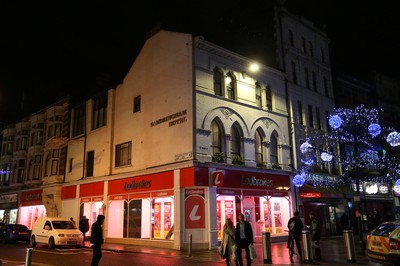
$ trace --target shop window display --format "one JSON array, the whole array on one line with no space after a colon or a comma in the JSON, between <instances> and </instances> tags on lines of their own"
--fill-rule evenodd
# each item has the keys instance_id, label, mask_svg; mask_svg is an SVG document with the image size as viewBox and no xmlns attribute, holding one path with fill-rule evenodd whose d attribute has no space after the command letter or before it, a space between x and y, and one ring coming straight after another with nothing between
<instances>
[{"instance_id":1,"label":"shop window display","mask_svg":"<svg viewBox=\"0 0 400 266\"><path fill-rule=\"evenodd\" d=\"M112 223L108 223L108 237L121 238L157 239L173 239L173 197L166 197L162 198L127 199L123 200L113 200L109 202L109 217L112 217Z\"/></svg>"},{"instance_id":2,"label":"shop window display","mask_svg":"<svg viewBox=\"0 0 400 266\"><path fill-rule=\"evenodd\" d=\"M290 211L289 202L286 197L269 197L269 201L266 197L256 197L248 196L244 197L242 202L240 202L240 198L236 196L228 196L220 195L217 200L217 206L218 238L222 239L222 230L223 222L227 218L231 218L235 225L237 221L237 215L242 212L245 216L245 219L251 223L255 237L261 237L263 232L270 232L272 236L277 236L285 234L285 227L290 217Z\"/></svg>"}]
</instances>

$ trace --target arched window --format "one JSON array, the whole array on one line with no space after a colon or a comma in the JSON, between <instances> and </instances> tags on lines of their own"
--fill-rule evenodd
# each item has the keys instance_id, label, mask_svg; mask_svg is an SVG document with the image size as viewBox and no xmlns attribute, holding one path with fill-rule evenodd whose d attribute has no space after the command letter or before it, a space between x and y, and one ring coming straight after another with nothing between
<instances>
[{"instance_id":1,"label":"arched window","mask_svg":"<svg viewBox=\"0 0 400 266\"><path fill-rule=\"evenodd\" d=\"M211 124L212 138L212 145L211 143L212 154L214 154L218 152L222 152L222 133L218 124L214 119Z\"/></svg>"},{"instance_id":2,"label":"arched window","mask_svg":"<svg viewBox=\"0 0 400 266\"><path fill-rule=\"evenodd\" d=\"M278 140L276 134L277 133L273 133L272 135L271 133L270 144L270 161L272 164L277 163L279 163L278 158Z\"/></svg>"},{"instance_id":3,"label":"arched window","mask_svg":"<svg viewBox=\"0 0 400 266\"><path fill-rule=\"evenodd\" d=\"M231 128L231 135L230 144L231 158L233 158L236 156L241 156L241 134L237 125L235 123Z\"/></svg>"},{"instance_id":4,"label":"arched window","mask_svg":"<svg viewBox=\"0 0 400 266\"><path fill-rule=\"evenodd\" d=\"M213 70L213 75L214 87L214 91L215 95L223 96L223 84L222 80L223 76L220 70L216 67Z\"/></svg>"},{"instance_id":5,"label":"arched window","mask_svg":"<svg viewBox=\"0 0 400 266\"><path fill-rule=\"evenodd\" d=\"M225 80L226 87L227 91L227 95L229 99L235 100L237 99L236 90L236 78L232 72L229 72Z\"/></svg>"},{"instance_id":6,"label":"arched window","mask_svg":"<svg viewBox=\"0 0 400 266\"><path fill-rule=\"evenodd\" d=\"M263 144L262 146L263 140L263 136L262 131L261 133L259 129L255 131L255 154L256 162L259 166L259 164L263 164L264 159L263 148Z\"/></svg>"}]
</instances>

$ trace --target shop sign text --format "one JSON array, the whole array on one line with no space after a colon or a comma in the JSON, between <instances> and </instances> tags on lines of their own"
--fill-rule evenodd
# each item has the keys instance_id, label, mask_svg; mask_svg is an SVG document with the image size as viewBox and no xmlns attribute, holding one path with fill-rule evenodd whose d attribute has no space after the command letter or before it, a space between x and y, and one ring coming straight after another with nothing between
<instances>
[{"instance_id":1,"label":"shop sign text","mask_svg":"<svg viewBox=\"0 0 400 266\"><path fill-rule=\"evenodd\" d=\"M242 175L241 181L241 185L253 186L262 187L269 187L273 185L272 182L273 184L272 180L264 178L256 178L255 176L249 177L243 177Z\"/></svg>"}]
</instances>

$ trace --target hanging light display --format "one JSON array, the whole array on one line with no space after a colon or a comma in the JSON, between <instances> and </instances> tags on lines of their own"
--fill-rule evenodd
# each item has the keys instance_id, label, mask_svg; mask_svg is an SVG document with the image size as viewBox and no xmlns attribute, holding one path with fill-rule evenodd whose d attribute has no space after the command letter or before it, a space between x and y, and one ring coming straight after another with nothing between
<instances>
[{"instance_id":1,"label":"hanging light display","mask_svg":"<svg viewBox=\"0 0 400 266\"><path fill-rule=\"evenodd\" d=\"M321 159L326 162L331 162L333 158L333 155L326 152L322 152L321 155Z\"/></svg>"},{"instance_id":2,"label":"hanging light display","mask_svg":"<svg viewBox=\"0 0 400 266\"><path fill-rule=\"evenodd\" d=\"M392 132L388 135L386 140L392 147L399 146L400 144L400 134L398 132L394 131L395 132Z\"/></svg>"},{"instance_id":3,"label":"hanging light display","mask_svg":"<svg viewBox=\"0 0 400 266\"><path fill-rule=\"evenodd\" d=\"M371 123L373 124L370 124L368 128L368 132L374 137L378 136L381 132L381 127L380 125L376 123Z\"/></svg>"},{"instance_id":4,"label":"hanging light display","mask_svg":"<svg viewBox=\"0 0 400 266\"><path fill-rule=\"evenodd\" d=\"M292 181L295 186L297 187L301 187L303 186L305 182L305 178L301 175L296 175L295 177L294 175L293 181Z\"/></svg>"},{"instance_id":5,"label":"hanging light display","mask_svg":"<svg viewBox=\"0 0 400 266\"><path fill-rule=\"evenodd\" d=\"M328 121L333 132L325 132L320 135L313 135L306 138L305 142L301 144L300 149L302 156L302 171L308 174L303 177L307 183L326 187L352 183L355 176L349 173L357 168L378 169L378 171L383 168L382 175L367 177L368 181L375 182L393 182L400 174L400 166L397 161L383 153L379 153L381 147L377 147L380 141L375 139L379 136L383 136L392 147L400 146L400 133L398 133L392 128L383 127L379 124L380 114L383 110L378 110L374 108L366 108L363 104L353 109L343 108L335 108ZM346 149L342 157L337 149L345 146ZM343 169L342 175L338 176L338 169ZM319 151L320 158L315 157ZM324 172L328 169L331 175Z\"/></svg>"},{"instance_id":6,"label":"hanging light display","mask_svg":"<svg viewBox=\"0 0 400 266\"><path fill-rule=\"evenodd\" d=\"M342 118L338 115L331 115L329 119L329 124L333 129L337 129L341 126L343 122Z\"/></svg>"}]
</instances>

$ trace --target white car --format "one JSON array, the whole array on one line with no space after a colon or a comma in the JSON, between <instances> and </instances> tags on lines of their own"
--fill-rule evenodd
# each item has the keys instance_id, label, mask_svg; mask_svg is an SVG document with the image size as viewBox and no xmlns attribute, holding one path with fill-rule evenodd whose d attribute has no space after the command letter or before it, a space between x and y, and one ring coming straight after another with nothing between
<instances>
[{"instance_id":1,"label":"white car","mask_svg":"<svg viewBox=\"0 0 400 266\"><path fill-rule=\"evenodd\" d=\"M73 246L80 247L83 241L83 235L76 227L71 220L67 218L55 217L40 217L35 223L32 230L30 241L31 246L34 247L38 244L47 244L49 248L53 249L57 246Z\"/></svg>"}]
</instances>

